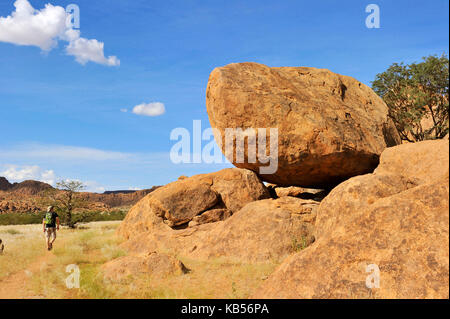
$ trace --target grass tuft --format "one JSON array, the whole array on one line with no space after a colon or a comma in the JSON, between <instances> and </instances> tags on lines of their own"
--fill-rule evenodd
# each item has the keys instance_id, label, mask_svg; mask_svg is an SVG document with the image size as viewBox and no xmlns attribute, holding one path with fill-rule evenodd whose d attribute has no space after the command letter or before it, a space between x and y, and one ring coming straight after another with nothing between
<instances>
[{"instance_id":1,"label":"grass tuft","mask_svg":"<svg viewBox=\"0 0 450 319\"><path fill-rule=\"evenodd\" d=\"M12 235L18 235L23 233L15 229L8 229L0 232Z\"/></svg>"}]
</instances>

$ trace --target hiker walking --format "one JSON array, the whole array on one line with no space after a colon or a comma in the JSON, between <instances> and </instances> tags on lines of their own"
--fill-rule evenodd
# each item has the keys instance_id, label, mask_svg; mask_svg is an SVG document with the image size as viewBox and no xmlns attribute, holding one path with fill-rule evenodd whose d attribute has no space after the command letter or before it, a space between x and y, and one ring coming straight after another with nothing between
<instances>
[{"instance_id":1,"label":"hiker walking","mask_svg":"<svg viewBox=\"0 0 450 319\"><path fill-rule=\"evenodd\" d=\"M56 233L57 229L59 231L60 222L58 214L54 211L54 207L50 205L47 209L47 212L43 220L43 230L45 234L47 242L47 247L49 251L51 250L53 246L53 242L55 241L56 237Z\"/></svg>"}]
</instances>

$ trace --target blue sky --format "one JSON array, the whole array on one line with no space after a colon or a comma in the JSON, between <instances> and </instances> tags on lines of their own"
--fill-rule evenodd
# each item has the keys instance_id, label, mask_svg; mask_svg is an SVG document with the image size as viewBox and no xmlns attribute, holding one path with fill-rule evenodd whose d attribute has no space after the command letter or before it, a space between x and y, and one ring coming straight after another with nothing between
<instances>
[{"instance_id":1,"label":"blue sky","mask_svg":"<svg viewBox=\"0 0 450 319\"><path fill-rule=\"evenodd\" d=\"M31 178L52 181L62 178L77 179L85 182L91 190L144 188L176 180L178 176L216 171L230 164L172 164L169 158L169 151L175 142L169 139L170 133L176 126L192 130L193 120L201 120L204 128L209 127L205 104L205 92L209 74L215 67L234 62L255 61L271 66L309 66L329 69L335 72L352 76L369 85L376 75L395 62L415 62L425 55L448 53L449 4L447 0L421 1L266 1L206 1L38 0L28 0L35 9L41 10L47 2L64 8L72 3L80 7L80 33L75 39L94 39L104 43L104 55L98 61L77 61L85 47L79 43L78 51L69 55L66 47L69 41L58 41L58 45L47 51L35 45L18 45L15 36L7 29L0 24L0 126L2 133L0 141L0 173L15 181ZM381 29L367 29L365 6L375 2L380 8ZM164 104L165 112L157 116L144 116L131 112L136 105L157 102ZM0 1L0 17L8 17L15 10L14 1ZM116 56L120 64L108 59Z\"/></svg>"}]
</instances>

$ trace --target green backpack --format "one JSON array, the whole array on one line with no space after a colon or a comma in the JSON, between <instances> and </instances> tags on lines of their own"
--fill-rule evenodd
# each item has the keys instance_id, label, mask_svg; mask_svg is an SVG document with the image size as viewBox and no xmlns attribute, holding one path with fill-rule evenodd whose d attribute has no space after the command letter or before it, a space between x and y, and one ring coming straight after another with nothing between
<instances>
[{"instance_id":1,"label":"green backpack","mask_svg":"<svg viewBox=\"0 0 450 319\"><path fill-rule=\"evenodd\" d=\"M52 224L53 220L53 213L51 212L47 212L44 218L44 221L46 225Z\"/></svg>"}]
</instances>

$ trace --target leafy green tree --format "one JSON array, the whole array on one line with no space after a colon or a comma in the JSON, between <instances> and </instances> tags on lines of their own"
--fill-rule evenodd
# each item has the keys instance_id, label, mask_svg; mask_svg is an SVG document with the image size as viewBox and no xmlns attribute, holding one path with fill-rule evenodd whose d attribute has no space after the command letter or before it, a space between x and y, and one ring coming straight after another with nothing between
<instances>
[{"instance_id":1,"label":"leafy green tree","mask_svg":"<svg viewBox=\"0 0 450 319\"><path fill-rule=\"evenodd\" d=\"M449 131L449 59L444 53L441 57L435 56L423 57L423 62L407 65L395 63L390 66L385 72L377 74L375 79L372 83L372 87L377 94L381 96L389 108L389 115L394 122L403 140L414 142L429 139L436 139L443 138Z\"/></svg>"}]
</instances>

